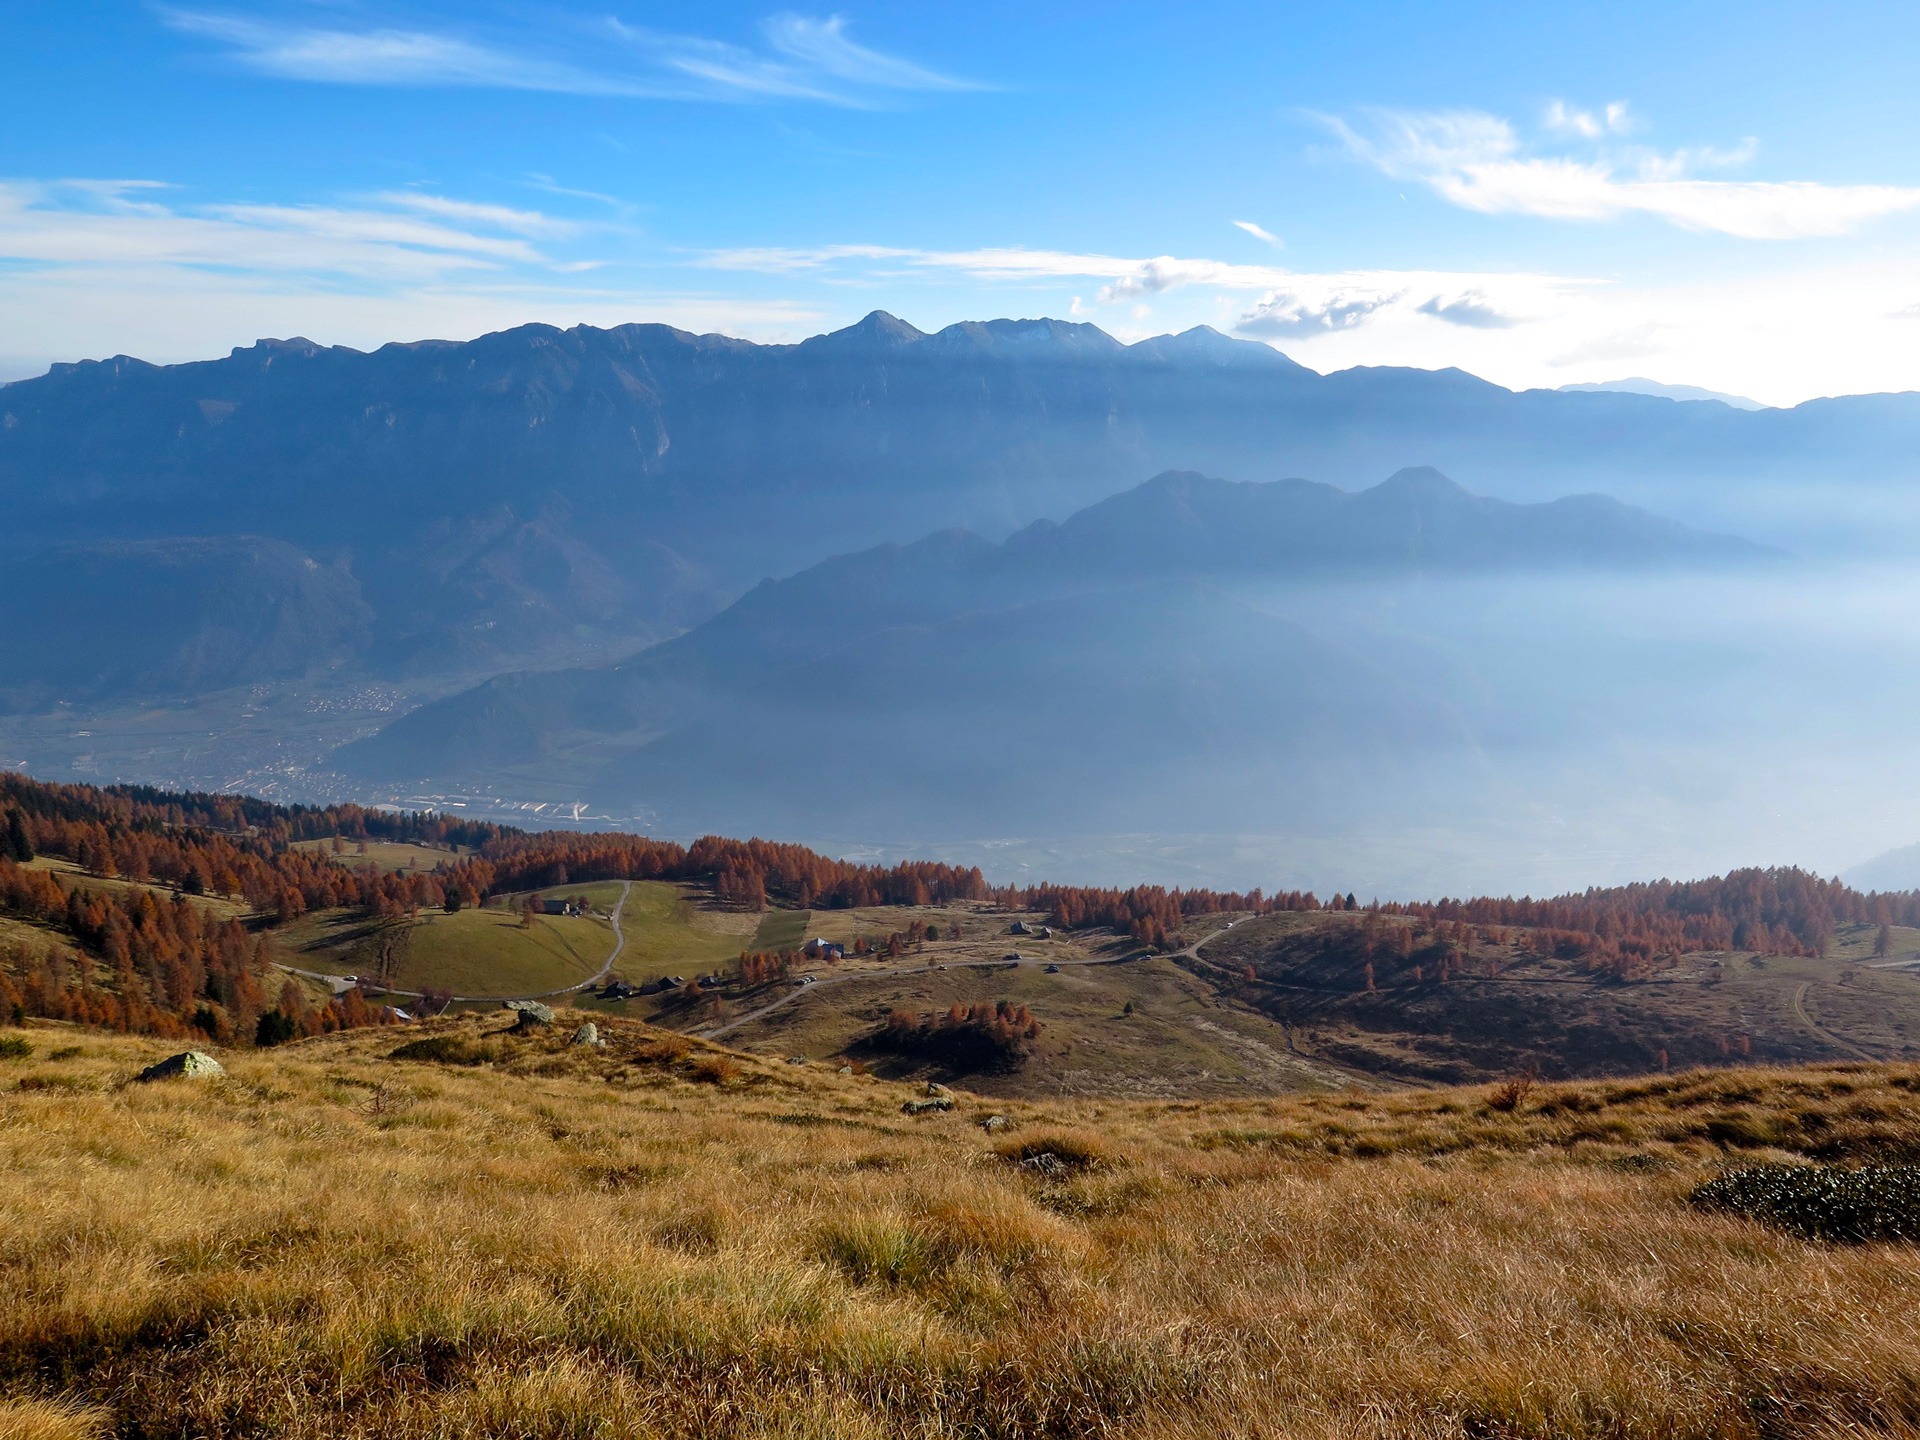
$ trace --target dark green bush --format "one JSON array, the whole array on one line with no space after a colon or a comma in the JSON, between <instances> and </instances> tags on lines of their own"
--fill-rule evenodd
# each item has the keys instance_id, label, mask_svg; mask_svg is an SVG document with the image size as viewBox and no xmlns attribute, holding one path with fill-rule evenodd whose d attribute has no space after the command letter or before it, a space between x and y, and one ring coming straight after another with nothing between
<instances>
[{"instance_id":1,"label":"dark green bush","mask_svg":"<svg viewBox=\"0 0 1920 1440\"><path fill-rule=\"evenodd\" d=\"M22 1035L0 1035L0 1059L9 1060L22 1060L30 1057L33 1052L33 1045Z\"/></svg>"},{"instance_id":2,"label":"dark green bush","mask_svg":"<svg viewBox=\"0 0 1920 1440\"><path fill-rule=\"evenodd\" d=\"M1852 1169L1819 1165L1760 1165L1731 1170L1695 1188L1688 1200L1698 1208L1742 1214L1808 1238L1848 1243L1879 1241L1920 1241L1920 1165L1883 1165Z\"/></svg>"}]
</instances>

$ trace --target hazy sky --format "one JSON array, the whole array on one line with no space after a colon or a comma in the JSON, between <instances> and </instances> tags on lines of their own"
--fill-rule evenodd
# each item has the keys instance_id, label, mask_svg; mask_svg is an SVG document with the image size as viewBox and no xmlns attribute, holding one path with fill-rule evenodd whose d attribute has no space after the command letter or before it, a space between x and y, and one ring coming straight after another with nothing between
<instances>
[{"instance_id":1,"label":"hazy sky","mask_svg":"<svg viewBox=\"0 0 1920 1440\"><path fill-rule=\"evenodd\" d=\"M1273 343L1318 370L1361 364L1458 365L1515 387L1643 375L1786 402L1826 393L1920 387L1919 6L1723 4L953 4L780 11L733 4L182 0L175 4L8 0L0 16L0 377L123 350L160 361L207 356L267 334L367 346L391 339L468 336L514 323L655 320L767 339L797 339L885 307L927 329L968 317L1081 317L1127 339L1202 323Z\"/></svg>"}]
</instances>

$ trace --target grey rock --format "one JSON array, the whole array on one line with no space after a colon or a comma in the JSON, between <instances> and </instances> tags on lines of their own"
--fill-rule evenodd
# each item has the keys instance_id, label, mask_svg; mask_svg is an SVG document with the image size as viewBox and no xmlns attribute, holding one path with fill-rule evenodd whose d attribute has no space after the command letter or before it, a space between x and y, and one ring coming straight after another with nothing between
<instances>
[{"instance_id":1,"label":"grey rock","mask_svg":"<svg viewBox=\"0 0 1920 1440\"><path fill-rule=\"evenodd\" d=\"M942 1096L905 1101L902 1107L902 1112L911 1115L950 1111L954 1108L954 1100L948 1097Z\"/></svg>"},{"instance_id":2,"label":"grey rock","mask_svg":"<svg viewBox=\"0 0 1920 1440\"><path fill-rule=\"evenodd\" d=\"M982 1129L989 1133L999 1133L1011 1129L1011 1121L1005 1116L997 1113L986 1116L979 1122Z\"/></svg>"},{"instance_id":3,"label":"grey rock","mask_svg":"<svg viewBox=\"0 0 1920 1440\"><path fill-rule=\"evenodd\" d=\"M599 1047L604 1043L594 1022L590 1021L584 1023L575 1031L570 1040L570 1044L574 1046Z\"/></svg>"},{"instance_id":4,"label":"grey rock","mask_svg":"<svg viewBox=\"0 0 1920 1440\"><path fill-rule=\"evenodd\" d=\"M954 1098L954 1092L940 1083L929 1081L924 1092L928 1097L941 1097L949 1099Z\"/></svg>"},{"instance_id":5,"label":"grey rock","mask_svg":"<svg viewBox=\"0 0 1920 1440\"><path fill-rule=\"evenodd\" d=\"M553 1025L555 1012L542 1002L527 1000L505 1001L503 1008L517 1014L515 1029L521 1031Z\"/></svg>"},{"instance_id":6,"label":"grey rock","mask_svg":"<svg viewBox=\"0 0 1920 1440\"><path fill-rule=\"evenodd\" d=\"M805 1056L791 1055L786 1058L786 1063L791 1066L805 1066L808 1062Z\"/></svg>"},{"instance_id":7,"label":"grey rock","mask_svg":"<svg viewBox=\"0 0 1920 1440\"><path fill-rule=\"evenodd\" d=\"M189 1051L179 1053L142 1070L137 1078L141 1083L174 1078L189 1078L203 1079L223 1077L225 1068L215 1059L201 1051Z\"/></svg>"},{"instance_id":8,"label":"grey rock","mask_svg":"<svg viewBox=\"0 0 1920 1440\"><path fill-rule=\"evenodd\" d=\"M1035 1172L1046 1178L1056 1178L1067 1173L1069 1169L1068 1165L1056 1155L1044 1151L1027 1158L1020 1162L1022 1167Z\"/></svg>"}]
</instances>

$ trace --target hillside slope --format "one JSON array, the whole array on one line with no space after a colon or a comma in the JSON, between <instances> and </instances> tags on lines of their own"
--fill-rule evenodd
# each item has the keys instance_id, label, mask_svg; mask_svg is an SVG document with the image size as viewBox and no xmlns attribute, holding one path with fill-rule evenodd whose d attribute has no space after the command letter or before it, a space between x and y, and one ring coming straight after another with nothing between
<instances>
[{"instance_id":1,"label":"hillside slope","mask_svg":"<svg viewBox=\"0 0 1920 1440\"><path fill-rule=\"evenodd\" d=\"M493 1015L441 1023L407 1041L363 1031L226 1060L227 1081L126 1084L163 1046L48 1027L6 1032L8 1123L0 1137L0 1237L13 1279L0 1301L0 1425L47 1440L111 1433L339 1437L631 1433L757 1437L1144 1437L1663 1436L1678 1440L1905 1432L1920 1420L1920 1288L1908 1246L1821 1244L1686 1203L1695 1184L1756 1158L1866 1163L1911 1158L1920 1142L1913 1066L1749 1070L1531 1090L1516 1101L1484 1089L1177 1105L959 1100L950 1113L902 1114L912 1090L819 1066L765 1062L604 1019L605 1047L568 1046L570 1015L549 1035L506 1037Z\"/></svg>"}]
</instances>

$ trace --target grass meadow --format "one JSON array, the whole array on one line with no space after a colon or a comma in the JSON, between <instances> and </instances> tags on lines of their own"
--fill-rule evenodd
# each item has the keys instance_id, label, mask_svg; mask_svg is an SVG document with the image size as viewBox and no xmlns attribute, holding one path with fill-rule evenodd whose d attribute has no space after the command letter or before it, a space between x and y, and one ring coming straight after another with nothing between
<instances>
[{"instance_id":1,"label":"grass meadow","mask_svg":"<svg viewBox=\"0 0 1920 1440\"><path fill-rule=\"evenodd\" d=\"M491 1013L226 1055L225 1081L128 1084L165 1045L36 1024L0 1069L0 1436L571 1437L1370 1437L1911 1437L1920 1433L1920 1272L1912 1248L1816 1244L1685 1204L1693 1184L1750 1158L1884 1159L1920 1157L1920 1067L1855 1065L1697 1072L1629 1081L1229 1101L989 1101L963 1094L952 1113L902 1114L910 1089L829 1066L773 1062L602 1016L607 1046L569 1047L567 1016L554 1032L508 1037Z\"/></svg>"}]
</instances>

